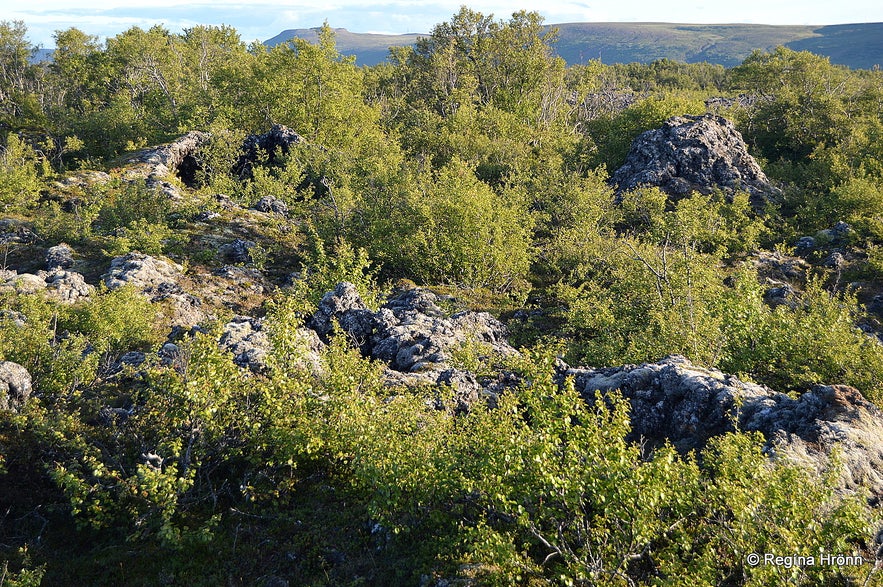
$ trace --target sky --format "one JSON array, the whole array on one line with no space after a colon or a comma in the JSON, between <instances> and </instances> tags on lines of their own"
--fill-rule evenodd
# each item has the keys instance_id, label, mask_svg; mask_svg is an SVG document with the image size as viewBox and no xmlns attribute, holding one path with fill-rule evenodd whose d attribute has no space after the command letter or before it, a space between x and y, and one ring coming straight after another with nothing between
<instances>
[{"instance_id":1,"label":"sky","mask_svg":"<svg viewBox=\"0 0 883 587\"><path fill-rule=\"evenodd\" d=\"M0 21L24 20L30 42L48 48L54 47L53 32L74 27L103 39L135 26L147 28L159 23L174 33L195 25L229 25L237 29L243 41L266 40L287 29L318 27L327 19L330 26L355 32L396 33L428 33L435 24L449 20L465 2L461 0L325 0L190 0L186 3L175 0L0 0ZM479 0L467 4L472 9L505 21L516 10L538 11L548 24L571 22L650 22L821 25L866 22L883 22L883 4L878 0L744 0L737 2L710 2L706 0L654 0L554 1L526 0L521 4L503 0Z\"/></svg>"}]
</instances>

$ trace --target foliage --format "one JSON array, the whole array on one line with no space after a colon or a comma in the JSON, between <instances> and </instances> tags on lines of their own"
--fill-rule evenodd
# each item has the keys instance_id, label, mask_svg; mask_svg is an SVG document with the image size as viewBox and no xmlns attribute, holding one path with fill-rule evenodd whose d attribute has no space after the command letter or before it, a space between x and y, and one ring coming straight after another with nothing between
<instances>
[{"instance_id":1,"label":"foliage","mask_svg":"<svg viewBox=\"0 0 883 587\"><path fill-rule=\"evenodd\" d=\"M773 310L763 303L761 289L749 271L737 274L732 295L734 299L726 306L725 335L728 340L720 367L734 373L748 373L776 389L805 389L811 384L835 381L853 385L872 401L880 402L883 391L883 352L878 344L855 326L858 307L853 293L830 294L817 276L809 281L801 299L792 309L782 305Z\"/></svg>"},{"instance_id":2,"label":"foliage","mask_svg":"<svg viewBox=\"0 0 883 587\"><path fill-rule=\"evenodd\" d=\"M478 180L468 165L455 158L450 164L442 168L422 198L413 203L418 225L417 232L409 246L414 248L404 252L410 258L415 274L423 281L439 280L469 288L486 287L507 291L525 277L529 264L529 242L530 218L520 201L507 201L507 194L497 195L489 187Z\"/></svg>"},{"instance_id":3,"label":"foliage","mask_svg":"<svg viewBox=\"0 0 883 587\"><path fill-rule=\"evenodd\" d=\"M49 168L47 162L15 134L8 134L6 141L6 147L0 147L0 205L5 210L12 208L23 208L34 204L39 197L43 177L49 174Z\"/></svg>"}]
</instances>

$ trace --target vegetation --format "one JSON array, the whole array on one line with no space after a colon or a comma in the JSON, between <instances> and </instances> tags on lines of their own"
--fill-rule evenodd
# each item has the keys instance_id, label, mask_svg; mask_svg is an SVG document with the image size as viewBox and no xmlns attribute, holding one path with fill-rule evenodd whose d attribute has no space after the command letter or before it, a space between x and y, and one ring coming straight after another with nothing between
<instances>
[{"instance_id":1,"label":"vegetation","mask_svg":"<svg viewBox=\"0 0 883 587\"><path fill-rule=\"evenodd\" d=\"M883 350L879 318L864 307L883 291L883 72L833 66L826 58L781 47L752 54L734 68L669 61L613 66L595 60L568 67L554 52L555 36L536 13L518 12L505 21L464 8L412 47L393 48L388 63L362 68L337 51L333 30L324 26L314 44L245 45L233 28L197 26L176 35L161 27L131 29L103 43L77 28L57 32L54 61L34 64L23 23L0 22L0 359L25 366L34 379L34 394L19 411L0 410L0 585L122 584L255 585L831 585L881 584L877 566L750 566L748 553L792 555L857 554L874 561L880 503L838 487L836 464L826 473L767 456L760 435L736 430L687 455L669 445L643 446L631 441L628 403L615 391L590 404L555 376L555 357L595 367L654 361L673 353L795 395L818 383L851 385L883 407ZM374 306L393 287L430 286L500 316L509 322L521 356L503 361L465 347L456 359L485 375L506 372L519 382L488 405L455 410L454 390L388 387L380 363L361 357L356 342L338 331L321 352L319 369L303 364L309 342L296 334L325 292L346 279ZM673 115L704 112L707 106L732 119L781 192L759 206L746 193L696 192L673 199L652 186L617 195L607 181L635 137ZM18 287L7 269L37 272L48 246L72 244L82 273L94 284L112 257L136 250L177 260L195 278L239 264L243 289L257 271L284 287L216 304L216 317L190 332L169 329L164 306L127 286L68 304ZM171 140L191 129L212 133L197 155L193 177L163 179L185 196L176 200L118 170L133 150ZM219 346L220 323L233 312L261 315L272 346L266 373L248 373ZM791 257L800 236L814 236L807 274L791 279L792 297L770 305L760 251ZM262 152L247 172L240 163L242 140L280 123L302 137L285 151ZM228 238L249 239L248 261L225 262L204 219L219 214ZM242 210L267 195L285 204L289 212L244 218ZM144 351L144 363L120 361L128 351ZM177 345L174 358L154 352L166 341ZM851 225L843 234L831 231L839 220Z\"/></svg>"}]
</instances>

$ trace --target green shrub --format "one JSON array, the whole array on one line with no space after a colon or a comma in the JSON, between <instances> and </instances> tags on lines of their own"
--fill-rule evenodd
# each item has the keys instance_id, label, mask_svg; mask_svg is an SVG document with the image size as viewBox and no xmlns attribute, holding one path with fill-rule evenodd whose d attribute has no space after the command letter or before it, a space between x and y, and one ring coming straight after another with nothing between
<instances>
[{"instance_id":1,"label":"green shrub","mask_svg":"<svg viewBox=\"0 0 883 587\"><path fill-rule=\"evenodd\" d=\"M420 280L429 283L445 282L471 288L486 287L500 291L508 290L527 274L530 261L529 253L531 220L525 208L517 202L508 202L475 177L472 168L456 158L441 170L424 195L412 203L418 222L417 232L406 245L410 248L404 252L411 260L411 269Z\"/></svg>"},{"instance_id":2,"label":"green shrub","mask_svg":"<svg viewBox=\"0 0 883 587\"><path fill-rule=\"evenodd\" d=\"M43 183L42 178L50 173L49 164L16 135L11 133L7 135L5 147L0 147L0 205L2 209L17 208L25 208L37 203Z\"/></svg>"}]
</instances>

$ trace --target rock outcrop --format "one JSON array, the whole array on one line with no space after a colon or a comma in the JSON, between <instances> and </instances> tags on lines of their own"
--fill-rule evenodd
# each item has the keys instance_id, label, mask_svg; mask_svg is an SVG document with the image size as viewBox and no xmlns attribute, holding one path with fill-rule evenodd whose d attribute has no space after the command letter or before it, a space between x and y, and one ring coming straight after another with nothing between
<instances>
[{"instance_id":1,"label":"rock outcrop","mask_svg":"<svg viewBox=\"0 0 883 587\"><path fill-rule=\"evenodd\" d=\"M32 381L31 376L27 370L22 366L16 363L9 361L0 361L0 410L8 410L17 411L25 403L32 393Z\"/></svg>"},{"instance_id":2,"label":"rock outcrop","mask_svg":"<svg viewBox=\"0 0 883 587\"><path fill-rule=\"evenodd\" d=\"M46 285L45 280L38 275L27 273L19 273L14 270L0 270L0 292L5 291L14 291L20 294L29 294L36 293L45 289Z\"/></svg>"},{"instance_id":3,"label":"rock outcrop","mask_svg":"<svg viewBox=\"0 0 883 587\"><path fill-rule=\"evenodd\" d=\"M562 368L561 377L573 377L576 388L588 401L594 401L598 393L619 389L630 404L633 441L641 439L656 443L668 440L682 452L703 448L711 437L734 430L734 417L742 431L760 431L766 437L769 454L784 457L822 469L830 465L830 454L835 447L841 447L841 485L847 488L868 487L875 496L883 496L883 413L853 388L839 385L825 386L819 385L796 399L761 386L743 381L714 369L706 369L693 365L685 357L671 356L656 363L601 369Z\"/></svg>"},{"instance_id":4,"label":"rock outcrop","mask_svg":"<svg viewBox=\"0 0 883 587\"><path fill-rule=\"evenodd\" d=\"M195 173L200 167L197 156L198 149L208 141L211 135L200 131L191 131L169 143L140 151L129 159L127 163L132 166L130 176L144 176L149 187L159 187L171 197L176 199L179 195L176 189L164 179L173 174L177 174L186 185L193 185L195 181Z\"/></svg>"},{"instance_id":5,"label":"rock outcrop","mask_svg":"<svg viewBox=\"0 0 883 587\"><path fill-rule=\"evenodd\" d=\"M14 291L20 294L31 294L42 292L64 303L73 303L89 296L94 292L94 287L86 283L84 277L80 273L59 269L48 271L39 271L35 274L25 273L20 274L13 270L0 270L0 291Z\"/></svg>"},{"instance_id":6,"label":"rock outcrop","mask_svg":"<svg viewBox=\"0 0 883 587\"><path fill-rule=\"evenodd\" d=\"M271 349L271 345L261 319L244 316L236 316L233 320L225 325L219 343L222 348L232 353L234 363L255 373L266 373L270 370L267 361L267 357ZM319 355L323 344L315 332L306 328L298 328L295 335L302 344L303 352L295 366L306 368L315 373L319 372L321 368L321 361Z\"/></svg>"},{"instance_id":7,"label":"rock outcrop","mask_svg":"<svg viewBox=\"0 0 883 587\"><path fill-rule=\"evenodd\" d=\"M108 289L114 290L130 284L151 298L152 302L166 302L172 309L171 326L193 326L208 318L201 308L202 304L199 298L184 291L180 283L183 279L182 268L174 263L132 251L126 255L114 258L107 272L101 277Z\"/></svg>"},{"instance_id":8,"label":"rock outcrop","mask_svg":"<svg viewBox=\"0 0 883 587\"><path fill-rule=\"evenodd\" d=\"M261 212L277 214L283 216L287 215L288 211L288 207L286 203L280 199L269 195L261 198L254 204L253 209Z\"/></svg>"},{"instance_id":9,"label":"rock outcrop","mask_svg":"<svg viewBox=\"0 0 883 587\"><path fill-rule=\"evenodd\" d=\"M493 380L479 380L474 373L453 367L450 363L454 352L465 345L476 342L488 356L506 356L518 353L507 343L505 326L488 313L467 311L449 315L439 307L440 297L429 291L418 288L396 293L376 312L370 311L353 284L344 282L339 284L323 297L307 326L326 342L337 324L365 356L383 361L388 365L384 375L385 384L393 387L446 386L452 389L456 411L465 411L476 401L483 400L490 405L495 405L497 395L518 382L508 372ZM439 396L430 402L435 407L441 409L446 407Z\"/></svg>"},{"instance_id":10,"label":"rock outcrop","mask_svg":"<svg viewBox=\"0 0 883 587\"><path fill-rule=\"evenodd\" d=\"M64 303L74 303L82 299L90 297L94 292L95 288L86 282L83 275L79 273L65 270L59 268L46 272L38 272L45 279L47 294L55 298Z\"/></svg>"},{"instance_id":11,"label":"rock outcrop","mask_svg":"<svg viewBox=\"0 0 883 587\"><path fill-rule=\"evenodd\" d=\"M294 131L280 124L276 124L266 133L248 136L244 142L242 149L243 153L233 170L242 178L249 178L252 174L252 168L255 162L264 158L270 163L274 162L277 151L283 155L288 153L292 145L303 143L303 138Z\"/></svg>"},{"instance_id":12,"label":"rock outcrop","mask_svg":"<svg viewBox=\"0 0 883 587\"><path fill-rule=\"evenodd\" d=\"M396 372L445 371L453 351L468 343L483 343L491 354L510 355L517 352L507 343L505 326L486 312L461 312L448 316L438 305L439 297L425 289L412 289L393 296L376 313L369 310L352 284L343 282L324 296L309 324L321 336L327 336L335 319L344 331L359 345L365 355L384 361Z\"/></svg>"},{"instance_id":13,"label":"rock outcrop","mask_svg":"<svg viewBox=\"0 0 883 587\"><path fill-rule=\"evenodd\" d=\"M47 250L45 258L47 271L51 271L57 269L69 269L74 265L73 250L70 246L65 243L61 243L52 247Z\"/></svg>"},{"instance_id":14,"label":"rock outcrop","mask_svg":"<svg viewBox=\"0 0 883 587\"><path fill-rule=\"evenodd\" d=\"M149 291L163 283L176 283L181 275L181 268L173 263L135 252L131 252L125 255L113 259L108 270L101 278L109 290L118 289L126 285L131 285L143 291Z\"/></svg>"},{"instance_id":15,"label":"rock outcrop","mask_svg":"<svg viewBox=\"0 0 883 587\"><path fill-rule=\"evenodd\" d=\"M656 186L669 195L677 197L686 195L693 191L708 193L718 188L729 194L739 190L750 192L754 202L758 202L775 190L757 163L749 153L741 135L730 121L723 117L707 114L702 116L681 116L668 119L661 128L644 132L633 142L624 165L613 174L611 181L620 193L644 186Z\"/></svg>"},{"instance_id":16,"label":"rock outcrop","mask_svg":"<svg viewBox=\"0 0 883 587\"><path fill-rule=\"evenodd\" d=\"M255 242L243 239L237 239L231 242L226 243L218 247L218 253L222 256L225 261L235 264L247 264L253 261L250 251L256 246Z\"/></svg>"}]
</instances>

